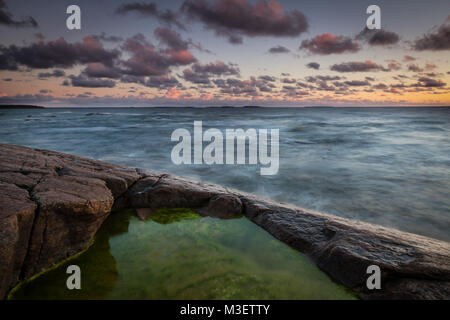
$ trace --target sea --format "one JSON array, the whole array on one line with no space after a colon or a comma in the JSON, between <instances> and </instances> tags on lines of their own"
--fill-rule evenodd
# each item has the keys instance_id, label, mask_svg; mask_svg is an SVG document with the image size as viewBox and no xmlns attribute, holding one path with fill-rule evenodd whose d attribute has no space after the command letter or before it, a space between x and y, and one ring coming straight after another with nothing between
<instances>
[{"instance_id":1,"label":"sea","mask_svg":"<svg viewBox=\"0 0 450 320\"><path fill-rule=\"evenodd\" d=\"M193 107L139 108L80 108L6 109L0 110L0 142L58 151L128 166L155 170L214 183L252 193L260 196L343 217L377 224L450 242L450 108L415 107L407 108L336 107L294 108L275 107L265 108L232 108L228 107L200 108ZM193 133L194 121L202 121L204 131L210 128L225 129L279 129L279 172L274 175L260 175L260 165L240 164L185 164L177 165L172 162L171 153L177 142L171 141L172 132L181 127Z\"/></svg>"}]
</instances>

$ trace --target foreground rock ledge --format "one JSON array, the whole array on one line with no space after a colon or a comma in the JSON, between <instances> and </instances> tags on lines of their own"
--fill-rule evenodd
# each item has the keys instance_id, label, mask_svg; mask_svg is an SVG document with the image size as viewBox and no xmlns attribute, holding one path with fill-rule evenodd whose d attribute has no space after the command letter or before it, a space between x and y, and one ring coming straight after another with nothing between
<instances>
[{"instance_id":1,"label":"foreground rock ledge","mask_svg":"<svg viewBox=\"0 0 450 320\"><path fill-rule=\"evenodd\" d=\"M194 209L201 214L224 218L242 214L288 245L308 255L319 267L336 281L350 288L366 299L450 299L450 244L445 242L388 228L341 218L263 199L235 190L151 171L127 168L103 162L50 151L0 144L0 299L4 297L19 281L26 279L79 252L86 248L103 222L113 209L130 208L139 209L141 219L153 209L185 207ZM366 287L367 267L373 264L378 265L382 272L382 289L369 291Z\"/></svg>"}]
</instances>

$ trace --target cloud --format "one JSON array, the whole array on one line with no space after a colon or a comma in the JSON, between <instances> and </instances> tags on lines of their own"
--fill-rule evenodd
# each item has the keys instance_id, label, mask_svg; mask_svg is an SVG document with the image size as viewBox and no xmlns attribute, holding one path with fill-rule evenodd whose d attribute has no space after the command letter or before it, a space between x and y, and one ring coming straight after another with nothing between
<instances>
[{"instance_id":1,"label":"cloud","mask_svg":"<svg viewBox=\"0 0 450 320\"><path fill-rule=\"evenodd\" d=\"M199 63L198 62L193 65L193 70L198 73L207 73L219 76L230 75L237 75L241 74L239 68L232 64L225 64L225 63L221 61L217 61L214 63L212 62L208 64L203 64L203 65Z\"/></svg>"},{"instance_id":2,"label":"cloud","mask_svg":"<svg viewBox=\"0 0 450 320\"><path fill-rule=\"evenodd\" d=\"M210 84L210 77L215 76L229 76L234 75L239 76L240 72L239 68L232 64L226 64L221 61L217 61L206 64L194 63L192 68L183 70L183 78L188 81L198 84Z\"/></svg>"},{"instance_id":3,"label":"cloud","mask_svg":"<svg viewBox=\"0 0 450 320\"><path fill-rule=\"evenodd\" d=\"M374 90L375 89L386 89L389 87L385 84L383 83L379 83L375 85L373 85Z\"/></svg>"},{"instance_id":4,"label":"cloud","mask_svg":"<svg viewBox=\"0 0 450 320\"><path fill-rule=\"evenodd\" d=\"M107 66L101 63L96 62L94 63L89 63L86 68L82 73L91 78L104 78L117 79L121 77L121 73L120 70L114 67Z\"/></svg>"},{"instance_id":5,"label":"cloud","mask_svg":"<svg viewBox=\"0 0 450 320\"><path fill-rule=\"evenodd\" d=\"M401 69L401 65L398 61L392 60L388 63L388 69L391 70L399 70Z\"/></svg>"},{"instance_id":6,"label":"cloud","mask_svg":"<svg viewBox=\"0 0 450 320\"><path fill-rule=\"evenodd\" d=\"M351 62L336 64L333 65L330 69L337 72L361 72L382 71L390 71L381 65L375 63L369 60L368 60L364 62Z\"/></svg>"},{"instance_id":7,"label":"cloud","mask_svg":"<svg viewBox=\"0 0 450 320\"><path fill-rule=\"evenodd\" d=\"M146 80L145 85L148 87L161 89L165 89L175 87L180 85L179 81L174 77L171 77L167 75L162 75L164 76L154 76L148 77L147 82Z\"/></svg>"},{"instance_id":8,"label":"cloud","mask_svg":"<svg viewBox=\"0 0 450 320\"><path fill-rule=\"evenodd\" d=\"M357 80L354 80L350 81L345 81L344 84L350 86L366 86L370 85L369 81L368 80L362 81Z\"/></svg>"},{"instance_id":9,"label":"cloud","mask_svg":"<svg viewBox=\"0 0 450 320\"><path fill-rule=\"evenodd\" d=\"M179 14L167 9L162 11L158 9L157 5L154 3L136 2L132 2L134 3L124 4L118 7L115 12L116 14L123 15L127 14L131 12L135 12L145 17L153 17L162 22L170 26L174 25L181 29L185 30L184 26L180 20Z\"/></svg>"},{"instance_id":10,"label":"cloud","mask_svg":"<svg viewBox=\"0 0 450 320\"><path fill-rule=\"evenodd\" d=\"M269 53L274 54L285 53L289 53L290 51L289 49L283 46L279 45L274 47L273 47L268 50Z\"/></svg>"},{"instance_id":11,"label":"cloud","mask_svg":"<svg viewBox=\"0 0 450 320\"><path fill-rule=\"evenodd\" d=\"M311 62L306 65L308 68L318 70L320 68L320 64L315 62Z\"/></svg>"},{"instance_id":12,"label":"cloud","mask_svg":"<svg viewBox=\"0 0 450 320\"><path fill-rule=\"evenodd\" d=\"M38 76L40 78L60 77L61 77L65 76L65 72L62 70L56 69L51 72L47 72L39 73Z\"/></svg>"},{"instance_id":13,"label":"cloud","mask_svg":"<svg viewBox=\"0 0 450 320\"><path fill-rule=\"evenodd\" d=\"M111 88L115 87L115 83L113 80L97 79L93 79L83 76L85 75L73 76L74 75L70 76L72 86L76 87L95 88Z\"/></svg>"},{"instance_id":14,"label":"cloud","mask_svg":"<svg viewBox=\"0 0 450 320\"><path fill-rule=\"evenodd\" d=\"M188 65L197 61L197 60L188 50L181 47L173 46L174 44L165 39L165 43L170 45L173 47L166 48L157 48L146 40L142 34L138 34L130 38L126 39L122 47L123 50L131 55L128 60L121 61L122 69L124 74L135 76L159 76L167 74L170 70L171 67Z\"/></svg>"},{"instance_id":15,"label":"cloud","mask_svg":"<svg viewBox=\"0 0 450 320\"><path fill-rule=\"evenodd\" d=\"M303 40L300 46L300 49L306 50L313 54L326 55L333 54L350 53L354 53L360 50L360 45L356 42L351 39L352 38L336 35L329 33L325 33L317 36L309 40Z\"/></svg>"},{"instance_id":16,"label":"cloud","mask_svg":"<svg viewBox=\"0 0 450 320\"><path fill-rule=\"evenodd\" d=\"M183 78L187 81L197 84L209 84L210 82L210 78L208 74L204 73L197 73L195 72L191 69L185 69L183 72Z\"/></svg>"},{"instance_id":17,"label":"cloud","mask_svg":"<svg viewBox=\"0 0 450 320\"><path fill-rule=\"evenodd\" d=\"M276 80L276 78L272 76L266 75L261 75L263 76L259 76L258 79L259 79L266 82L275 82Z\"/></svg>"},{"instance_id":18,"label":"cloud","mask_svg":"<svg viewBox=\"0 0 450 320\"><path fill-rule=\"evenodd\" d=\"M215 31L217 35L228 37L229 42L235 44L242 43L242 36L256 37L261 36L288 37L295 37L308 30L308 24L306 16L298 10L284 11L283 7L277 2L273 0L269 1L261 0L253 4L245 0L186 0L182 6L182 11L190 17L197 19L207 28Z\"/></svg>"},{"instance_id":19,"label":"cloud","mask_svg":"<svg viewBox=\"0 0 450 320\"><path fill-rule=\"evenodd\" d=\"M446 50L450 50L450 16L448 16L444 23L439 27L437 31L433 33L429 33L424 35L413 43L413 49L419 51L429 50L433 51Z\"/></svg>"},{"instance_id":20,"label":"cloud","mask_svg":"<svg viewBox=\"0 0 450 320\"><path fill-rule=\"evenodd\" d=\"M82 42L68 43L63 37L53 41L34 43L28 46L20 47L13 45L8 47L0 46L0 70L18 70L18 66L24 66L30 68L44 69L56 67L61 68L65 68L72 67L77 64L81 64L93 62L100 62L106 65L112 65L114 60L119 56L118 50L106 50L100 42L92 37L89 36L84 38Z\"/></svg>"},{"instance_id":21,"label":"cloud","mask_svg":"<svg viewBox=\"0 0 450 320\"><path fill-rule=\"evenodd\" d=\"M217 79L212 81L217 87L221 89L221 93L229 95L240 96L238 95L251 96L257 96L258 92L257 88L263 88L262 92L267 89L270 90L270 88L265 85L264 81L259 81L252 77L248 80L242 80L233 78L229 78L225 80L223 79Z\"/></svg>"},{"instance_id":22,"label":"cloud","mask_svg":"<svg viewBox=\"0 0 450 320\"><path fill-rule=\"evenodd\" d=\"M400 37L396 33L382 29L378 30L375 29L371 30L366 27L366 28L357 35L356 39L365 41L370 45L374 46L378 46L393 45L399 42Z\"/></svg>"},{"instance_id":23,"label":"cloud","mask_svg":"<svg viewBox=\"0 0 450 320\"><path fill-rule=\"evenodd\" d=\"M318 76L309 76L305 78L306 81L310 83L314 83L320 81L324 82L329 81L341 80L340 79L342 78L339 76L334 76L324 75L326 76L320 75L316 75Z\"/></svg>"},{"instance_id":24,"label":"cloud","mask_svg":"<svg viewBox=\"0 0 450 320\"><path fill-rule=\"evenodd\" d=\"M416 64L411 64L413 63L409 64L408 65L408 70L410 71L417 72L421 72L425 71Z\"/></svg>"},{"instance_id":25,"label":"cloud","mask_svg":"<svg viewBox=\"0 0 450 320\"><path fill-rule=\"evenodd\" d=\"M297 80L293 78L284 78L280 81L283 83L289 84L293 84L297 82Z\"/></svg>"},{"instance_id":26,"label":"cloud","mask_svg":"<svg viewBox=\"0 0 450 320\"><path fill-rule=\"evenodd\" d=\"M155 29L154 33L157 38L164 44L170 48L174 50L180 51L183 50L187 50L189 46L189 42L182 39L179 33L176 32L168 28L164 27L159 27Z\"/></svg>"},{"instance_id":27,"label":"cloud","mask_svg":"<svg viewBox=\"0 0 450 320\"><path fill-rule=\"evenodd\" d=\"M418 79L418 84L417 82L416 86L426 87L430 88L431 87L443 87L447 84L441 80L438 80L425 77L422 77Z\"/></svg>"},{"instance_id":28,"label":"cloud","mask_svg":"<svg viewBox=\"0 0 450 320\"><path fill-rule=\"evenodd\" d=\"M4 25L14 27L20 28L21 27L30 27L34 28L38 27L38 24L34 18L30 16L23 18L25 19L19 20L15 20L12 15L8 10L8 9L4 0L0 0L0 25Z\"/></svg>"}]
</instances>

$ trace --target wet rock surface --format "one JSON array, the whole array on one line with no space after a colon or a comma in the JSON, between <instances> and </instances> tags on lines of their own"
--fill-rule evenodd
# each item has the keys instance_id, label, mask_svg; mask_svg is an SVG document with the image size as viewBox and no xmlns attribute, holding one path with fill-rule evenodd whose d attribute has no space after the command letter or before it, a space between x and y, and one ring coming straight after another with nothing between
<instances>
[{"instance_id":1,"label":"wet rock surface","mask_svg":"<svg viewBox=\"0 0 450 320\"><path fill-rule=\"evenodd\" d=\"M336 281L350 288L366 299L450 299L450 243L375 225L346 219L271 201L228 188L152 171L126 168L111 164L55 152L0 144L0 271L0 298L4 296L17 283L65 259L87 247L98 229L111 210L123 208L136 208L140 219L144 219L156 208L190 208L203 215L228 218L243 214L278 239L309 256L319 267ZM365 272L370 265L377 265L381 270L381 289L367 290L366 282L370 275Z\"/></svg>"}]
</instances>

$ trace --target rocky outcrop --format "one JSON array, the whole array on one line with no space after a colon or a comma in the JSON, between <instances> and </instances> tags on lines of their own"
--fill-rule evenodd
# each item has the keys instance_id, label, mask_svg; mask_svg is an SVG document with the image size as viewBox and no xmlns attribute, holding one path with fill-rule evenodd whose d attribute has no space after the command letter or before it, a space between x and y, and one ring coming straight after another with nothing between
<instances>
[{"instance_id":1,"label":"rocky outcrop","mask_svg":"<svg viewBox=\"0 0 450 320\"><path fill-rule=\"evenodd\" d=\"M275 237L301 252L306 254L324 271L336 281L350 288L366 299L450 299L450 243L375 225L346 219L275 202L238 191L206 183L198 182L170 175L140 170L140 174L143 178L131 187L121 198L120 202L126 206L134 208L189 207L204 215L217 216L224 218L242 214L266 230ZM381 270L381 279L382 289L368 290L366 284L368 276L367 267L371 265L377 265Z\"/></svg>"},{"instance_id":2,"label":"rocky outcrop","mask_svg":"<svg viewBox=\"0 0 450 320\"><path fill-rule=\"evenodd\" d=\"M309 256L319 267L336 281L350 288L366 299L450 299L450 247L449 243L362 222L354 221L271 201L238 191L211 184L199 182L171 175L138 169L130 169L106 163L54 152L0 144L0 251L0 298L19 281L32 275L84 249L92 239L96 231L112 209L135 208L144 215L158 208L191 208L203 215L227 218L242 214L269 232L275 237ZM368 290L366 284L368 276L366 270L369 265L377 265L381 270L381 290Z\"/></svg>"},{"instance_id":3,"label":"rocky outcrop","mask_svg":"<svg viewBox=\"0 0 450 320\"><path fill-rule=\"evenodd\" d=\"M99 227L110 212L115 199L128 189L139 177L135 170L61 153L0 144L0 299L19 281L28 278L81 251L88 246Z\"/></svg>"}]
</instances>

